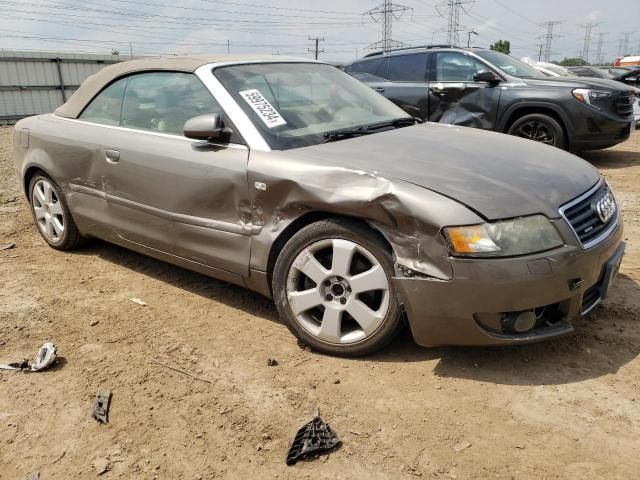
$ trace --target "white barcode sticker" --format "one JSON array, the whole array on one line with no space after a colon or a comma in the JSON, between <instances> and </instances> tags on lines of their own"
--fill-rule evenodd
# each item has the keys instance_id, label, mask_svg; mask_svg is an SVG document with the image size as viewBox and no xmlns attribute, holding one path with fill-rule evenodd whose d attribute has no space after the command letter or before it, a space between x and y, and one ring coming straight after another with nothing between
<instances>
[{"instance_id":1,"label":"white barcode sticker","mask_svg":"<svg viewBox=\"0 0 640 480\"><path fill-rule=\"evenodd\" d=\"M279 113L263 96L257 89L252 89L239 92L242 97L263 121L268 128L272 128L288 124Z\"/></svg>"}]
</instances>

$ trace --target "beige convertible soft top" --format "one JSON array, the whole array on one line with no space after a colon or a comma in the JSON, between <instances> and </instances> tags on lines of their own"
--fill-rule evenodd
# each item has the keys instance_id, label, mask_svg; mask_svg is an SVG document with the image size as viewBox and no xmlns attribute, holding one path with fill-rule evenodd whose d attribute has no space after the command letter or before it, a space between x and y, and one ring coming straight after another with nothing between
<instances>
[{"instance_id":1,"label":"beige convertible soft top","mask_svg":"<svg viewBox=\"0 0 640 480\"><path fill-rule=\"evenodd\" d=\"M55 110L56 115L68 118L77 118L89 102L106 86L118 78L134 73L145 71L172 71L193 72L202 66L211 63L217 63L226 62L239 63L257 61L273 62L278 61L309 61L302 59L277 55L204 55L196 56L153 57L122 62L110 65L86 79L75 93L62 105Z\"/></svg>"}]
</instances>

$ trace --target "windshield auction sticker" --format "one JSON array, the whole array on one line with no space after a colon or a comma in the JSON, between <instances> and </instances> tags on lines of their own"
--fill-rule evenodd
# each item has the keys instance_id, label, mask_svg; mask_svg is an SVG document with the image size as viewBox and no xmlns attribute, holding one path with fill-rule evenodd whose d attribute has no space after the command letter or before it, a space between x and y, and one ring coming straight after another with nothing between
<instances>
[{"instance_id":1,"label":"windshield auction sticker","mask_svg":"<svg viewBox=\"0 0 640 480\"><path fill-rule=\"evenodd\" d=\"M272 128L288 124L279 113L263 96L257 89L252 89L239 92L239 93L243 98L262 120L268 128Z\"/></svg>"}]
</instances>

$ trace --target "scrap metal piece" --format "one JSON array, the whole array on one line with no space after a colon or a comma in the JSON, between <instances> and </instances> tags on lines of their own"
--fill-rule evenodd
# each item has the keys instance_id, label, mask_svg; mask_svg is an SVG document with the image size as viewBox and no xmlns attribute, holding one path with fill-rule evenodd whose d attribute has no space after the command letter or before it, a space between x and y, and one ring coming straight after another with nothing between
<instances>
[{"instance_id":1,"label":"scrap metal piece","mask_svg":"<svg viewBox=\"0 0 640 480\"><path fill-rule=\"evenodd\" d=\"M47 342L41 346L34 359L33 363L29 364L27 360L23 360L20 362L16 362L8 364L0 364L0 369L22 371L20 370L25 370L33 372L39 371L47 368L53 364L57 357L57 348L52 342Z\"/></svg>"},{"instance_id":2,"label":"scrap metal piece","mask_svg":"<svg viewBox=\"0 0 640 480\"><path fill-rule=\"evenodd\" d=\"M111 390L99 390L97 393L96 398L93 409L92 416L97 422L105 424L108 423L108 411L110 403L111 395Z\"/></svg>"},{"instance_id":3,"label":"scrap metal piece","mask_svg":"<svg viewBox=\"0 0 640 480\"><path fill-rule=\"evenodd\" d=\"M339 445L341 442L334 431L321 419L318 414L311 421L299 429L289 449L286 460L286 465L293 465L301 458L317 452L329 451Z\"/></svg>"}]
</instances>

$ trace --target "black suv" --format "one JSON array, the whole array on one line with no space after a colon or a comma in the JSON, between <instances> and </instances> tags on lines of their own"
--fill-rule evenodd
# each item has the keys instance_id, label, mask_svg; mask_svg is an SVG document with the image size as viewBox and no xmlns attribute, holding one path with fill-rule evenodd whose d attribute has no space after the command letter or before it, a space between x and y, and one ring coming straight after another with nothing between
<instances>
[{"instance_id":1,"label":"black suv","mask_svg":"<svg viewBox=\"0 0 640 480\"><path fill-rule=\"evenodd\" d=\"M345 71L362 81L394 102L410 114L429 121L487 129L520 136L573 151L607 148L625 140L630 136L633 117L634 89L618 82L601 79L570 77L548 77L533 67L510 56L495 51L479 48L460 48L452 46L423 46L373 53L346 66Z\"/></svg>"}]
</instances>

